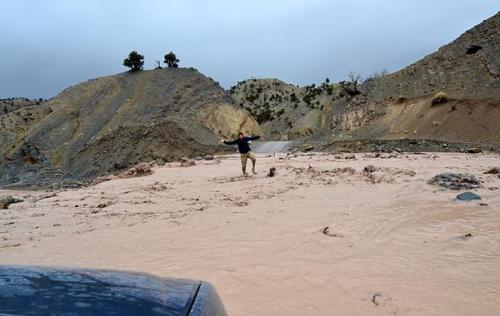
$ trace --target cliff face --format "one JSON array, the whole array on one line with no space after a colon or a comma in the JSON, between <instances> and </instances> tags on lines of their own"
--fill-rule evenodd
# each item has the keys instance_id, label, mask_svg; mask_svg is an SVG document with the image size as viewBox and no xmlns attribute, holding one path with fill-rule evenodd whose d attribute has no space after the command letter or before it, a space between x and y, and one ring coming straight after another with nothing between
<instances>
[{"instance_id":1,"label":"cliff face","mask_svg":"<svg viewBox=\"0 0 500 316\"><path fill-rule=\"evenodd\" d=\"M222 106L232 109L229 114L231 125L224 121L219 121L222 136L236 135L243 126L249 132L258 132L258 125L244 110L233 108L231 96L215 82L193 69L164 69L123 74L90 80L67 89L54 98L40 105L22 106L3 115L0 121L10 132L1 132L2 141L0 151L2 158L0 184L40 181L55 181L59 179L86 179L120 170L139 162L156 160L162 162L183 157L215 152L220 134L214 131L211 119L206 119L204 114ZM33 119L12 119L17 117Z\"/></svg>"}]
</instances>

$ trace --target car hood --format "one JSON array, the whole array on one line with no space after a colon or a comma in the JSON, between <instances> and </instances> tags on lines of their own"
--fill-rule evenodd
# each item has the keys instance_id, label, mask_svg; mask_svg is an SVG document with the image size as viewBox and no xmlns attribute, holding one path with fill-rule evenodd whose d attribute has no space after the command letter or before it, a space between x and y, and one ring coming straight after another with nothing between
<instances>
[{"instance_id":1,"label":"car hood","mask_svg":"<svg viewBox=\"0 0 500 316\"><path fill-rule=\"evenodd\" d=\"M45 268L10 266L0 266L0 315L41 315L45 314L56 315L187 315L192 305L201 282L197 281L179 279L161 278L146 274L101 270Z\"/></svg>"}]
</instances>

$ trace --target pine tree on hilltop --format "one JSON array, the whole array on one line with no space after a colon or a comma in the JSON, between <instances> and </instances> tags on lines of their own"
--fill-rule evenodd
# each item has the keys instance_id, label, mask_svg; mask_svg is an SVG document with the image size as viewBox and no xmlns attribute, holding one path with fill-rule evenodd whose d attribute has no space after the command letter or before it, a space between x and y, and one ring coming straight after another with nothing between
<instances>
[{"instance_id":1,"label":"pine tree on hilltop","mask_svg":"<svg viewBox=\"0 0 500 316\"><path fill-rule=\"evenodd\" d=\"M178 60L176 56L173 52L170 52L164 56L164 63L170 68L177 68L178 66L178 62L181 60Z\"/></svg>"},{"instance_id":2,"label":"pine tree on hilltop","mask_svg":"<svg viewBox=\"0 0 500 316\"><path fill-rule=\"evenodd\" d=\"M130 68L130 71L139 71L143 69L144 61L144 56L140 54L137 51L133 51L129 53L128 58L124 59L123 64L125 66Z\"/></svg>"}]
</instances>

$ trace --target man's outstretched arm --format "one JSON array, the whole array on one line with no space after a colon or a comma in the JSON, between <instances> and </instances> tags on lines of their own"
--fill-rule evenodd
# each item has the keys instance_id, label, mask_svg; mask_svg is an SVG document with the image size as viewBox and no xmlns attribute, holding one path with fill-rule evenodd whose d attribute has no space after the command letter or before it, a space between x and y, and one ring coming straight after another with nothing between
<instances>
[{"instance_id":1,"label":"man's outstretched arm","mask_svg":"<svg viewBox=\"0 0 500 316\"><path fill-rule=\"evenodd\" d=\"M221 140L221 143L228 145L233 145L237 144L237 140L229 141L225 140Z\"/></svg>"}]
</instances>

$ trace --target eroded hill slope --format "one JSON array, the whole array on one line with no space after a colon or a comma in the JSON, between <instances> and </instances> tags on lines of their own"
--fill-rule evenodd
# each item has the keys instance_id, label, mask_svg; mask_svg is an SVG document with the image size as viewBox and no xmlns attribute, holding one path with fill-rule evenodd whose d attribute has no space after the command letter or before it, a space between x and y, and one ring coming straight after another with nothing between
<instances>
[{"instance_id":1,"label":"eroded hill slope","mask_svg":"<svg viewBox=\"0 0 500 316\"><path fill-rule=\"evenodd\" d=\"M211 153L220 149L217 145L220 136L231 136L242 130L256 134L260 133L259 126L246 111L234 107L230 96L216 82L193 69L178 68L127 73L90 80L67 89L54 98L37 106L21 107L2 116L1 124L8 126L12 133L2 133L2 143L0 149L2 156L0 184L48 182L76 179L89 179L129 167L139 162L156 160L160 163L183 157ZM219 113L220 107L226 110ZM12 117L21 118L12 121ZM217 126L212 123L217 119Z\"/></svg>"}]
</instances>

